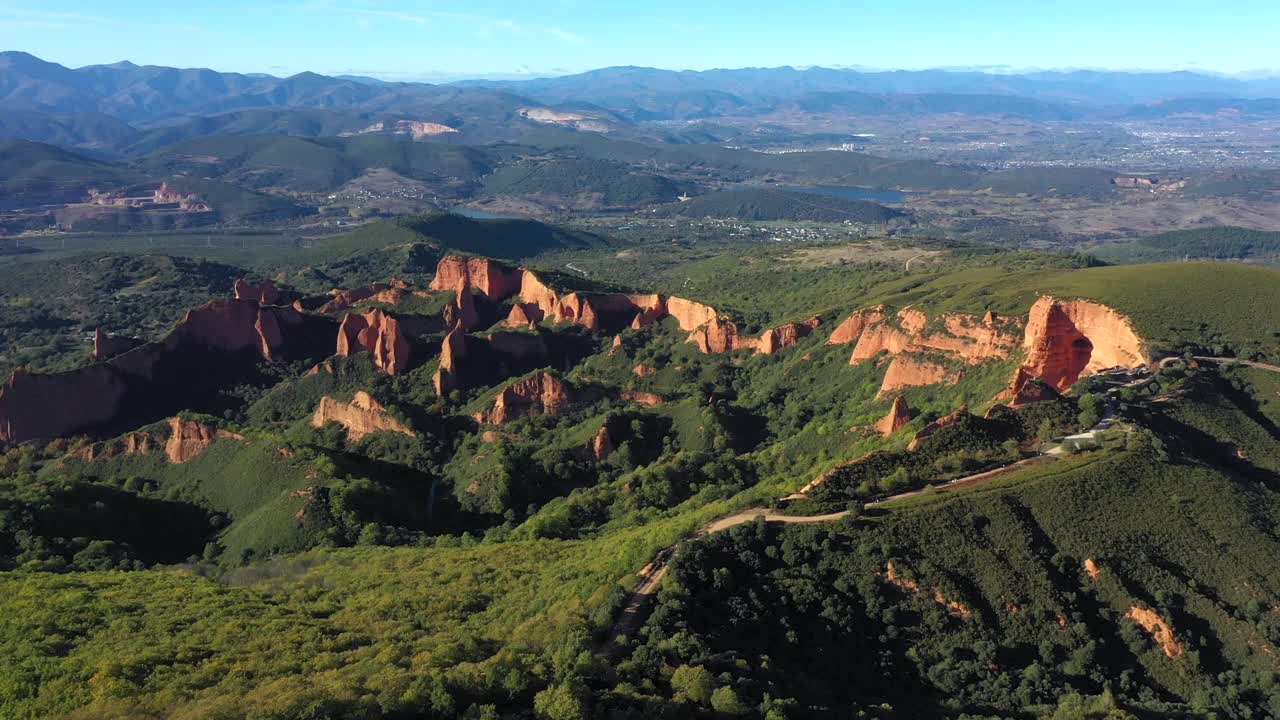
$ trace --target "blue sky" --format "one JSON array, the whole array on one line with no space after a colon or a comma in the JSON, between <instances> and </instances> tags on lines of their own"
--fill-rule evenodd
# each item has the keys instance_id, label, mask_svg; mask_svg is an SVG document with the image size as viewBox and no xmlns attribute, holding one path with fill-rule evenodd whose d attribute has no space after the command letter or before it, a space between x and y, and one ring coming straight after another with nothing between
<instances>
[{"instance_id":1,"label":"blue sky","mask_svg":"<svg viewBox=\"0 0 1280 720\"><path fill-rule=\"evenodd\" d=\"M353 73L400 80L435 80L459 77L562 74L613 65L641 65L677 69L792 65L856 66L882 68L970 67L1199 69L1232 72L1280 69L1280 0L1166 0L1156 3L1127 0L829 0L780 2L776 0L465 0L223 0L196 2L137 0L0 0L0 49L22 50L72 67L127 59L139 63L287 75L306 70L329 74Z\"/></svg>"}]
</instances>

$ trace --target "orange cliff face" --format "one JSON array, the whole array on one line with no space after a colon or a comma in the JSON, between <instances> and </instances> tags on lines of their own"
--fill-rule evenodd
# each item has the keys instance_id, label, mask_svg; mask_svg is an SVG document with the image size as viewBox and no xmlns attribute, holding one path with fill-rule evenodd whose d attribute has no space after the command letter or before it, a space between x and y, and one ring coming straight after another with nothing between
<instances>
[{"instance_id":1,"label":"orange cliff face","mask_svg":"<svg viewBox=\"0 0 1280 720\"><path fill-rule=\"evenodd\" d=\"M693 331L689 337L689 341L695 343L704 354L721 353L735 350L748 349L760 354L772 354L784 348L793 346L809 334L822 323L819 318L815 317L802 322L787 323L767 330L755 338L742 337L735 322L714 319Z\"/></svg>"},{"instance_id":2,"label":"orange cliff face","mask_svg":"<svg viewBox=\"0 0 1280 720\"><path fill-rule=\"evenodd\" d=\"M851 365L870 359L882 352L892 355L933 351L973 364L979 364L988 360L1009 358L1018 341L1016 333L1017 322L989 313L982 317L958 313L942 315L942 327L929 332L927 315L918 309L906 308L891 316L883 305L856 311L834 331L827 344L856 343L850 361Z\"/></svg>"},{"instance_id":3,"label":"orange cliff face","mask_svg":"<svg viewBox=\"0 0 1280 720\"><path fill-rule=\"evenodd\" d=\"M904 387L958 381L964 373L942 366L941 360L958 360L970 365L1010 358L1017 345L1017 322L989 313L982 317L957 313L943 314L939 327L932 327L927 313L915 308L906 308L894 314L882 305L856 311L835 329L828 341L829 345L854 344L849 364L856 365L886 353L892 358L880 391L881 396Z\"/></svg>"},{"instance_id":4,"label":"orange cliff face","mask_svg":"<svg viewBox=\"0 0 1280 720\"><path fill-rule=\"evenodd\" d=\"M350 403L344 403L328 396L323 396L310 422L313 427L319 428L330 422L334 422L346 429L348 438L353 441L359 441L368 435L380 432L391 432L411 436L415 435L405 424L387 414L386 409L366 392L358 390Z\"/></svg>"},{"instance_id":5,"label":"orange cliff face","mask_svg":"<svg viewBox=\"0 0 1280 720\"><path fill-rule=\"evenodd\" d=\"M1066 390L1081 377L1112 367L1135 367L1147 364L1148 360L1143 350L1143 344L1127 318L1107 306L1083 300L1062 300L1043 296L1031 308L1023 342L1027 355L1023 368L1024 375L1038 378L1059 390Z\"/></svg>"},{"instance_id":6,"label":"orange cliff face","mask_svg":"<svg viewBox=\"0 0 1280 720\"><path fill-rule=\"evenodd\" d=\"M882 323L886 316L886 307L882 305L856 311L835 329L828 341L827 345L839 345L858 341L868 327Z\"/></svg>"},{"instance_id":7,"label":"orange cliff face","mask_svg":"<svg viewBox=\"0 0 1280 720\"><path fill-rule=\"evenodd\" d=\"M169 461L174 464L186 463L203 453L217 439L231 439L244 440L243 436L177 417L169 418L169 437L165 444L165 453Z\"/></svg>"},{"instance_id":8,"label":"orange cliff face","mask_svg":"<svg viewBox=\"0 0 1280 720\"><path fill-rule=\"evenodd\" d=\"M442 397L458 386L458 371L462 361L467 355L467 342L465 332L460 326L455 326L445 337L442 343L438 366L433 378L433 382L437 396Z\"/></svg>"},{"instance_id":9,"label":"orange cliff face","mask_svg":"<svg viewBox=\"0 0 1280 720\"><path fill-rule=\"evenodd\" d=\"M392 305L398 305L409 292L409 286L402 281L393 279L386 282L378 282L364 287L332 292L332 299L319 308L318 312L322 314L335 314L351 308L363 302L377 302Z\"/></svg>"},{"instance_id":10,"label":"orange cliff face","mask_svg":"<svg viewBox=\"0 0 1280 720\"><path fill-rule=\"evenodd\" d=\"M465 257L454 255L447 255L439 261L430 289L436 291L444 291L457 290L460 285L478 290L491 300L499 301L520 293L523 271L509 268L485 257Z\"/></svg>"},{"instance_id":11,"label":"orange cliff face","mask_svg":"<svg viewBox=\"0 0 1280 720\"><path fill-rule=\"evenodd\" d=\"M476 413L475 418L480 423L495 425L504 425L518 418L547 414L552 415L565 411L573 403L573 392L569 385L555 376L545 372L540 372L530 377L507 386L500 391L495 399L493 407L488 410Z\"/></svg>"},{"instance_id":12,"label":"orange cliff face","mask_svg":"<svg viewBox=\"0 0 1280 720\"><path fill-rule=\"evenodd\" d=\"M905 397L900 395L895 400L888 414L874 424L873 428L882 436L887 437L895 433L910 422L912 414Z\"/></svg>"},{"instance_id":13,"label":"orange cliff face","mask_svg":"<svg viewBox=\"0 0 1280 720\"><path fill-rule=\"evenodd\" d=\"M396 375L405 371L409 366L410 346L400 329L398 320L377 309L361 314L348 314L339 329L337 343L337 355L346 357L363 351L372 353L375 366L390 375Z\"/></svg>"},{"instance_id":14,"label":"orange cliff face","mask_svg":"<svg viewBox=\"0 0 1280 720\"><path fill-rule=\"evenodd\" d=\"M272 280L265 280L259 284L252 284L243 278L235 280L233 287L233 298L239 300L253 300L265 305L275 305L279 298L279 294Z\"/></svg>"},{"instance_id":15,"label":"orange cliff face","mask_svg":"<svg viewBox=\"0 0 1280 720\"><path fill-rule=\"evenodd\" d=\"M878 396L882 397L892 392L906 388L941 383L956 383L960 378L959 374L955 371L917 355L903 354L893 357L886 372Z\"/></svg>"},{"instance_id":16,"label":"orange cliff face","mask_svg":"<svg viewBox=\"0 0 1280 720\"><path fill-rule=\"evenodd\" d=\"M52 374L30 374L19 368L0 389L0 443L7 444L36 439L58 437L111 421L119 413L128 391L129 379L111 364L103 363L68 372Z\"/></svg>"},{"instance_id":17,"label":"orange cliff face","mask_svg":"<svg viewBox=\"0 0 1280 720\"><path fill-rule=\"evenodd\" d=\"M187 312L184 318L165 341L170 348L184 342L190 342L229 352L254 349L265 359L272 360L275 352L284 346L284 327L303 322L302 314L291 307L264 307L254 300L219 299Z\"/></svg>"}]
</instances>

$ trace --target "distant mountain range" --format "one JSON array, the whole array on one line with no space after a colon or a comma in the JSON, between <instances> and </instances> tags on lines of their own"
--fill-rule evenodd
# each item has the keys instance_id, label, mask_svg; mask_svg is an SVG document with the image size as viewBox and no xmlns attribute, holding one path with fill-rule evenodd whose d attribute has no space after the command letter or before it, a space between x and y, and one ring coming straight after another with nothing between
<instances>
[{"instance_id":1,"label":"distant mountain range","mask_svg":"<svg viewBox=\"0 0 1280 720\"><path fill-rule=\"evenodd\" d=\"M764 118L773 114L916 117L947 113L1018 118L1037 121L1067 121L1086 118L1158 118L1182 114L1280 115L1280 79L1244 79L1186 72L1145 73L1088 71L1031 73L1018 75L936 70L870 72L845 69L755 68L693 72L622 66L555 78L509 81L473 80L444 85L384 81L366 77L302 73L288 78L119 63L71 69L18 51L0 53L0 138L33 140L120 156L138 156L172 143L214 135L282 134L309 137L376 133L401 134L459 144L480 144L514 140L532 128L551 126L658 142L708 142L691 126L677 131L654 122L732 118Z\"/></svg>"}]
</instances>

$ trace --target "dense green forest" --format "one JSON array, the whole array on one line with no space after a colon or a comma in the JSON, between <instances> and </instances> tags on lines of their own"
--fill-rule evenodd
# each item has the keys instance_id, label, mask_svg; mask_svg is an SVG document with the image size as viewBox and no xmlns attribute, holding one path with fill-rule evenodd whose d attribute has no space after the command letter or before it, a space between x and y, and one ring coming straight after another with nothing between
<instances>
[{"instance_id":1,"label":"dense green forest","mask_svg":"<svg viewBox=\"0 0 1280 720\"><path fill-rule=\"evenodd\" d=\"M1214 227L1208 228L1168 232L1126 243L1101 247L1095 252L1099 257L1119 262L1155 262L1188 259L1242 260L1273 264L1280 258L1280 233L1261 231L1237 227Z\"/></svg>"}]
</instances>

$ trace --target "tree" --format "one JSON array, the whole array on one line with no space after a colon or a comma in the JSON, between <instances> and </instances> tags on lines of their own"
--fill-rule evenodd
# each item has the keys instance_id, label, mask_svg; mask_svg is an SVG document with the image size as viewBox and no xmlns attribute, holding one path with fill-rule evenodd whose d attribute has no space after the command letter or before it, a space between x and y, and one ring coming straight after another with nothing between
<instances>
[{"instance_id":1,"label":"tree","mask_svg":"<svg viewBox=\"0 0 1280 720\"><path fill-rule=\"evenodd\" d=\"M738 715L746 713L746 708L739 699L735 691L730 686L726 686L716 689L711 695L710 701L713 709L720 713L732 715Z\"/></svg>"},{"instance_id":2,"label":"tree","mask_svg":"<svg viewBox=\"0 0 1280 720\"><path fill-rule=\"evenodd\" d=\"M706 668L699 666L680 665L672 675L671 684L677 695L678 700L680 695L701 705L706 705L710 703L716 685L714 677Z\"/></svg>"},{"instance_id":3,"label":"tree","mask_svg":"<svg viewBox=\"0 0 1280 720\"><path fill-rule=\"evenodd\" d=\"M536 716L542 720L585 720L588 716L586 706L579 693L570 683L566 682L546 689L537 693L534 699L534 709Z\"/></svg>"}]
</instances>

